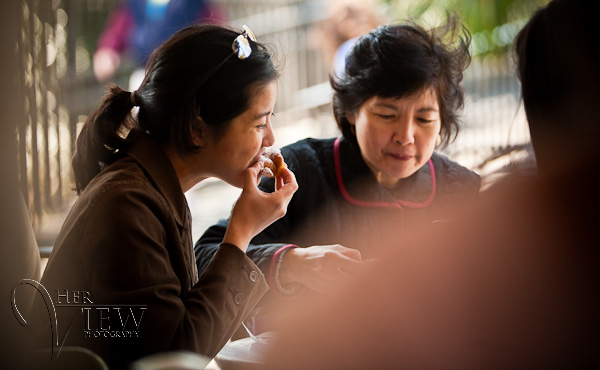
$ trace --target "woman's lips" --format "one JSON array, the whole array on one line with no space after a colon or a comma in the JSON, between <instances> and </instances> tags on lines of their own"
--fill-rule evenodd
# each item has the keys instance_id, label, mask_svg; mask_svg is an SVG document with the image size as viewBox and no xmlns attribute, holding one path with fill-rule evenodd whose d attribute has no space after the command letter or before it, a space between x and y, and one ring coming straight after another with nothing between
<instances>
[{"instance_id":1,"label":"woman's lips","mask_svg":"<svg viewBox=\"0 0 600 370\"><path fill-rule=\"evenodd\" d=\"M393 157L395 159L403 161L407 161L413 158L413 156L411 155L404 154L400 154L390 153L389 155Z\"/></svg>"}]
</instances>

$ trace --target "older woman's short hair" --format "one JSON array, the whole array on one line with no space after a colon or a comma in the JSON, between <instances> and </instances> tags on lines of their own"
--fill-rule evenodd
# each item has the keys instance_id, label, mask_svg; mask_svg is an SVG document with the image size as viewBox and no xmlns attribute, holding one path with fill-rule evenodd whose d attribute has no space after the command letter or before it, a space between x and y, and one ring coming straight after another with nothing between
<instances>
[{"instance_id":1,"label":"older woman's short hair","mask_svg":"<svg viewBox=\"0 0 600 370\"><path fill-rule=\"evenodd\" d=\"M450 15L444 25L428 30L411 21L401 24L392 24L380 27L359 39L354 47L347 56L345 70L342 76L330 76L330 82L334 91L333 98L333 110L339 128L345 137L356 142L356 137L347 118L347 114L356 112L365 101L374 96L387 97L404 97L433 88L436 92L440 107L442 144L447 145L458 132L458 115L464 104L464 93L461 84L463 72L470 63L469 47L471 39L470 33L462 24L457 16Z\"/></svg>"}]
</instances>

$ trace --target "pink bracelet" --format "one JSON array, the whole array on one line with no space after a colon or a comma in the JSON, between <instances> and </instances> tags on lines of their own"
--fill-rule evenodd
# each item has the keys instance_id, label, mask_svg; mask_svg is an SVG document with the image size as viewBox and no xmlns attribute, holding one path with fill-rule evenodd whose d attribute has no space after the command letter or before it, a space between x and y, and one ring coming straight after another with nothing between
<instances>
[{"instance_id":1,"label":"pink bracelet","mask_svg":"<svg viewBox=\"0 0 600 370\"><path fill-rule=\"evenodd\" d=\"M269 272L269 285L275 287L277 292L284 295L290 295L296 293L298 289L290 290L283 288L280 282L278 277L283 255L291 248L296 248L299 246L291 244L289 244L282 247L275 252L273 256Z\"/></svg>"}]
</instances>

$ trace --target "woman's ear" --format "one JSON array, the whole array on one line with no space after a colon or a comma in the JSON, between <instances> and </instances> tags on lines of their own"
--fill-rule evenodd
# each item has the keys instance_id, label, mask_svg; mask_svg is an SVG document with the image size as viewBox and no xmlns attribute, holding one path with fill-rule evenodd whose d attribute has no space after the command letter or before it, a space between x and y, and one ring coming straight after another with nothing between
<instances>
[{"instance_id":1,"label":"woman's ear","mask_svg":"<svg viewBox=\"0 0 600 370\"><path fill-rule=\"evenodd\" d=\"M356 134L356 128L355 124L356 116L354 113L355 112L347 112L345 116L350 125L350 130L355 136Z\"/></svg>"},{"instance_id":2,"label":"woman's ear","mask_svg":"<svg viewBox=\"0 0 600 370\"><path fill-rule=\"evenodd\" d=\"M346 112L345 116L349 123L353 126L355 126L355 120L356 118L354 112Z\"/></svg>"},{"instance_id":3,"label":"woman's ear","mask_svg":"<svg viewBox=\"0 0 600 370\"><path fill-rule=\"evenodd\" d=\"M203 147L205 145L207 125L202 118L198 116L196 122L190 126L190 136L194 145L199 148Z\"/></svg>"}]
</instances>

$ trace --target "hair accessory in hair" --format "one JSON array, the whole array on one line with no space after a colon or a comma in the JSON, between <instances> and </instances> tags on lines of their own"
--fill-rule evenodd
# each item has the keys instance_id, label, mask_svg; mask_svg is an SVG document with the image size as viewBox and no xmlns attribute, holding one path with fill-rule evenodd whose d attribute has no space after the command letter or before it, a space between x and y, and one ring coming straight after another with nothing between
<instances>
[{"instance_id":1,"label":"hair accessory in hair","mask_svg":"<svg viewBox=\"0 0 600 370\"><path fill-rule=\"evenodd\" d=\"M252 31L245 25L243 25L243 32L233 40L232 49L237 55L239 59L245 59L251 55L252 51L249 41L251 40L255 43L257 41Z\"/></svg>"},{"instance_id":2,"label":"hair accessory in hair","mask_svg":"<svg viewBox=\"0 0 600 370\"><path fill-rule=\"evenodd\" d=\"M204 79L198 86L201 86L210 78L234 55L238 56L238 59L243 60L247 58L251 55L252 51L250 41L257 42L256 38L252 31L245 25L243 25L243 32L234 39L232 46L233 53L228 54L227 57L209 72Z\"/></svg>"}]
</instances>

